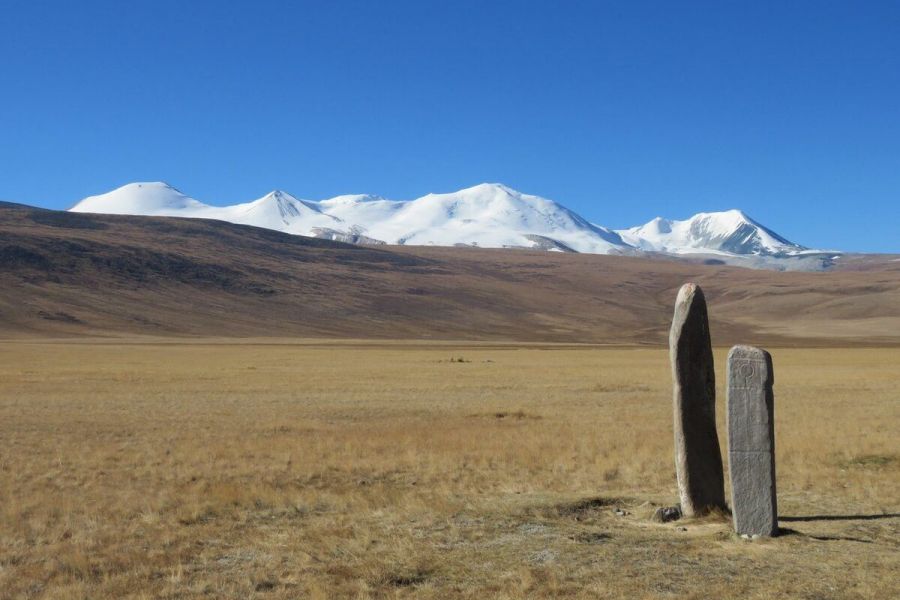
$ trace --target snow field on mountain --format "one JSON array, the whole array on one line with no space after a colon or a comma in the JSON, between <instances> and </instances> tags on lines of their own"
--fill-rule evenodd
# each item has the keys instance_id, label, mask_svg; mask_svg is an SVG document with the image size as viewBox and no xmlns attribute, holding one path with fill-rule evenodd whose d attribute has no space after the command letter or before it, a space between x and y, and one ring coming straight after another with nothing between
<instances>
[{"instance_id":1,"label":"snow field on mountain","mask_svg":"<svg viewBox=\"0 0 900 600\"><path fill-rule=\"evenodd\" d=\"M105 194L86 198L69 210L77 212L206 218L267 228L294 234L317 236L354 235L390 244L539 248L601 254L635 254L653 252L677 255L704 254L738 256L787 257L802 254L806 249L783 238L738 210L699 214L682 221L657 218L641 226L615 231L592 223L555 201L519 192L501 184L481 184L452 193L430 194L411 201L394 201L371 195L344 195L320 201L301 200L283 191L274 191L255 201L228 206L216 206L202 203L161 182L128 184Z\"/></svg>"}]
</instances>

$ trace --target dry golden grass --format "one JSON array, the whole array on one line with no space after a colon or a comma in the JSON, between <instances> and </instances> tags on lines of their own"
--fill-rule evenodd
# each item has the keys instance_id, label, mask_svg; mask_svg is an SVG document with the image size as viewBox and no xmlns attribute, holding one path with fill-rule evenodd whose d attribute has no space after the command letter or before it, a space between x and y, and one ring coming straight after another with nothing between
<instances>
[{"instance_id":1,"label":"dry golden grass","mask_svg":"<svg viewBox=\"0 0 900 600\"><path fill-rule=\"evenodd\" d=\"M663 349L372 344L34 343L0 343L0 597L5 598L358 598L715 597L888 598L896 593L900 562L900 349L775 349L779 505L786 536L752 543L734 536L725 517L661 525L648 520L654 507L675 502L668 363ZM716 353L721 381L725 350Z\"/></svg>"}]
</instances>

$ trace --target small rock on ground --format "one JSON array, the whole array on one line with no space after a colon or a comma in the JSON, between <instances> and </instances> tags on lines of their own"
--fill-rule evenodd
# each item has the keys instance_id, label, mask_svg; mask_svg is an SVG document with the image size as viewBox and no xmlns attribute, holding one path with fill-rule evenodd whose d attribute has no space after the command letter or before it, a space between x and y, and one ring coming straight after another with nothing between
<instances>
[{"instance_id":1,"label":"small rock on ground","mask_svg":"<svg viewBox=\"0 0 900 600\"><path fill-rule=\"evenodd\" d=\"M677 506L672 507L659 507L654 513L652 517L652 521L663 523L674 521L680 519L682 516L681 509Z\"/></svg>"}]
</instances>

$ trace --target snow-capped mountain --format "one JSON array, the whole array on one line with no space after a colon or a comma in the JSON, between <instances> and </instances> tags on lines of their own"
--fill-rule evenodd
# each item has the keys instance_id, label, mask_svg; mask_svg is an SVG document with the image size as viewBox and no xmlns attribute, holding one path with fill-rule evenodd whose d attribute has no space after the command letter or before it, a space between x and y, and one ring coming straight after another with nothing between
<instances>
[{"instance_id":1,"label":"snow-capped mountain","mask_svg":"<svg viewBox=\"0 0 900 600\"><path fill-rule=\"evenodd\" d=\"M104 194L88 197L82 200L69 210L73 212L157 216L176 216L186 212L195 212L213 208L187 196L166 183L154 182L150 183L131 183Z\"/></svg>"},{"instance_id":2,"label":"snow-capped mountain","mask_svg":"<svg viewBox=\"0 0 900 600\"><path fill-rule=\"evenodd\" d=\"M69 210L76 212L209 218L273 229L285 232L354 243L524 248L605 254L641 254L649 252L671 255L706 256L750 266L775 266L772 261L798 257L804 260L820 254L789 241L737 210L700 214L682 221L657 218L644 225L616 231L591 223L553 200L521 193L501 184L482 184L452 193L430 194L411 201L395 201L372 195L345 195L319 201L302 200L280 190L253 201L224 207L202 203L161 182L129 184L105 194L86 198Z\"/></svg>"},{"instance_id":3,"label":"snow-capped mountain","mask_svg":"<svg viewBox=\"0 0 900 600\"><path fill-rule=\"evenodd\" d=\"M208 205L187 196L164 182L131 183L107 193L86 198L69 210L77 212L157 216L171 216L214 219L278 230L293 234L310 235L311 228L342 226L341 219L323 213L317 203L300 200L285 192L276 190L254 201L223 207Z\"/></svg>"},{"instance_id":4,"label":"snow-capped mountain","mask_svg":"<svg viewBox=\"0 0 900 600\"><path fill-rule=\"evenodd\" d=\"M610 230L592 225L576 214L555 202L536 196L521 193L499 184L482 184L456 192L443 194L430 194L409 202L394 202L367 198L342 205L338 211L331 200L322 202L323 209L362 228L367 236L393 244L452 246L465 245L488 247L542 247L541 238L548 238L558 246L589 253L609 253L628 249L619 236Z\"/></svg>"},{"instance_id":5,"label":"snow-capped mountain","mask_svg":"<svg viewBox=\"0 0 900 600\"><path fill-rule=\"evenodd\" d=\"M671 220L658 217L644 225L616 232L628 243L643 250L675 254L718 253L738 255L776 256L793 255L808 249L789 241L757 222L738 209L723 212L701 213L683 221Z\"/></svg>"},{"instance_id":6,"label":"snow-capped mountain","mask_svg":"<svg viewBox=\"0 0 900 600\"><path fill-rule=\"evenodd\" d=\"M430 194L411 201L394 201L371 195L345 195L317 202L298 199L285 192L275 191L253 202L222 207L208 205L188 197L164 182L129 184L105 194L86 198L69 210L76 212L190 217L216 219L268 228L295 234L341 239L347 237L390 244L541 248L603 254L634 251L618 234L606 228L594 225L554 201L521 193L499 184L483 184L448 194Z\"/></svg>"}]
</instances>

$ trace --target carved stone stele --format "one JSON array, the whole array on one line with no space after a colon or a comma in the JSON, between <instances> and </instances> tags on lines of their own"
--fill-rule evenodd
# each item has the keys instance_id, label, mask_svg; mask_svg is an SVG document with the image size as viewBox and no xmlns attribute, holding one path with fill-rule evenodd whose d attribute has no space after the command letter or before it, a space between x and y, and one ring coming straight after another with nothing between
<instances>
[{"instance_id":1,"label":"carved stone stele","mask_svg":"<svg viewBox=\"0 0 900 600\"><path fill-rule=\"evenodd\" d=\"M728 355L727 376L727 402L730 476L732 488L732 508L735 531L740 535L774 536L778 529L774 444L774 376L771 356L766 350L748 346L735 346Z\"/></svg>"}]
</instances>

